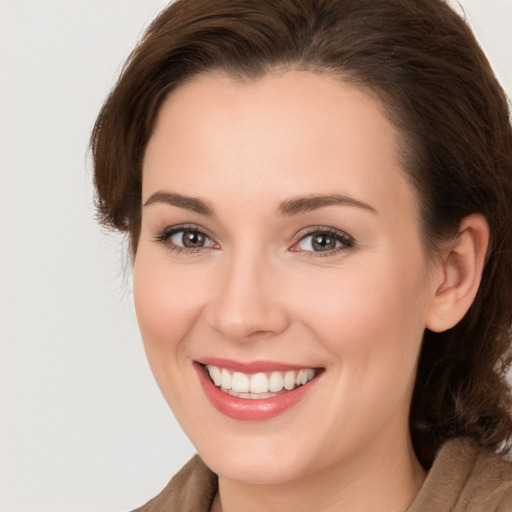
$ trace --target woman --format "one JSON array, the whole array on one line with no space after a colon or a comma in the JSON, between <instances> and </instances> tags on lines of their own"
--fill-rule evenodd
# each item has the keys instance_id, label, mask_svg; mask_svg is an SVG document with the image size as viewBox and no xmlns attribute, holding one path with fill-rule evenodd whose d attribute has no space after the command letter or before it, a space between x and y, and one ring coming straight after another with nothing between
<instances>
[{"instance_id":1,"label":"woman","mask_svg":"<svg viewBox=\"0 0 512 512\"><path fill-rule=\"evenodd\" d=\"M505 96L466 24L442 0L212 0L177 0L159 15L135 50L99 116L92 136L98 208L103 222L129 234L134 264L134 295L140 328L153 373L168 403L199 453L171 482L163 492L139 510L244 511L260 510L413 511L512 510L512 467L501 457L511 432L510 393L505 377L510 358L512 303L512 138Z\"/></svg>"}]
</instances>

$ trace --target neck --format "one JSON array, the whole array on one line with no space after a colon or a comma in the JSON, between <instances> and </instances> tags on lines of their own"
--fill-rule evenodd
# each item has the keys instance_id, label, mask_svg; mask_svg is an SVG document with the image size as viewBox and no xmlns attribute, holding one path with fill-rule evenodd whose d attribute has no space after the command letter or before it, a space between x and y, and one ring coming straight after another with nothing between
<instances>
[{"instance_id":1,"label":"neck","mask_svg":"<svg viewBox=\"0 0 512 512\"><path fill-rule=\"evenodd\" d=\"M396 512L406 510L418 492L426 476L414 453L409 436L403 436L404 442L387 443L380 447L375 441L369 444L365 452L317 472L283 483L267 485L245 483L219 477L219 491L211 512L233 512L241 510L245 512L294 510L294 512L304 512L314 510L320 512L348 512L374 510Z\"/></svg>"}]
</instances>

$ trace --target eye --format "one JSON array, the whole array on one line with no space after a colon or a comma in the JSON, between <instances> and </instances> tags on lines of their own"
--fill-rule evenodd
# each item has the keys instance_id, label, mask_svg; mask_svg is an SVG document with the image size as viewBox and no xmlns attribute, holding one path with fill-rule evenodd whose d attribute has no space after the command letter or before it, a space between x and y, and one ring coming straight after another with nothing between
<instances>
[{"instance_id":1,"label":"eye","mask_svg":"<svg viewBox=\"0 0 512 512\"><path fill-rule=\"evenodd\" d=\"M191 250L189 251L199 250L205 248L214 248L218 246L212 239L201 230L191 227L178 227L167 229L155 238L160 242L166 242L172 250L184 251Z\"/></svg>"},{"instance_id":2,"label":"eye","mask_svg":"<svg viewBox=\"0 0 512 512\"><path fill-rule=\"evenodd\" d=\"M187 229L188 230L181 230L176 232L169 237L169 241L175 245L180 247L193 248L199 248L206 247L214 245L212 240L208 238L205 234L199 231Z\"/></svg>"},{"instance_id":3,"label":"eye","mask_svg":"<svg viewBox=\"0 0 512 512\"><path fill-rule=\"evenodd\" d=\"M312 252L322 252L327 253L349 248L354 245L354 240L348 235L340 231L327 229L319 229L302 236L297 244L291 249L295 251Z\"/></svg>"}]
</instances>

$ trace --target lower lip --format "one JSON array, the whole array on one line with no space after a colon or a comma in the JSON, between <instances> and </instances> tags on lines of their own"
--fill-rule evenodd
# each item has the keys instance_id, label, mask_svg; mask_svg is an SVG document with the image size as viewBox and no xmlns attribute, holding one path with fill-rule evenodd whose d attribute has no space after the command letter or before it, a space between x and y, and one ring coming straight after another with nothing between
<instances>
[{"instance_id":1,"label":"lower lip","mask_svg":"<svg viewBox=\"0 0 512 512\"><path fill-rule=\"evenodd\" d=\"M225 393L215 386L206 373L203 366L197 363L193 363L198 373L201 385L208 399L217 410L223 414L233 419L247 421L263 421L273 418L289 409L302 400L316 382L318 375L306 384L298 387L291 391L270 398L262 399L246 399L235 397Z\"/></svg>"}]
</instances>

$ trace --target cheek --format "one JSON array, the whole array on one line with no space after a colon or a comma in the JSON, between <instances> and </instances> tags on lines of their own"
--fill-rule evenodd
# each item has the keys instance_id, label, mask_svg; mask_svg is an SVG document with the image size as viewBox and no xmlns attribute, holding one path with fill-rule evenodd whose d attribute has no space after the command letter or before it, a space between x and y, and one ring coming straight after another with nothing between
<instances>
[{"instance_id":1,"label":"cheek","mask_svg":"<svg viewBox=\"0 0 512 512\"><path fill-rule=\"evenodd\" d=\"M402 419L407 417L416 371L416 365L424 329L424 315L426 291L424 279L410 266L406 274L399 265L391 265L380 259L387 272L379 272L379 265L360 268L356 271L317 283L313 293L302 295L300 303L303 318L307 318L308 329L330 354L330 387L323 398L327 403L334 397L339 407L326 411L325 421L332 426L333 435L339 430L356 439L368 430L361 425L386 425L394 417Z\"/></svg>"},{"instance_id":2,"label":"cheek","mask_svg":"<svg viewBox=\"0 0 512 512\"><path fill-rule=\"evenodd\" d=\"M165 361L167 365L179 362L176 356L183 350L187 337L200 314L204 298L204 287L188 273L180 272L178 268L173 271L167 261L153 257L140 248L135 261L133 282L135 307L139 326L149 361L155 374L158 379L159 365Z\"/></svg>"},{"instance_id":3,"label":"cheek","mask_svg":"<svg viewBox=\"0 0 512 512\"><path fill-rule=\"evenodd\" d=\"M305 283L308 293L295 293L300 311L297 315L303 317L309 328L335 358L338 364L343 364L357 358L360 364L352 367L355 371L368 369L368 365L373 365L376 372L383 368L392 373L405 364L409 366L415 362L425 325L425 314L428 292L428 284L425 270L421 263L399 261L395 254L381 254L378 260L368 257L368 265L363 261L350 268L342 268L327 272L324 276L316 276L315 282Z\"/></svg>"}]
</instances>

